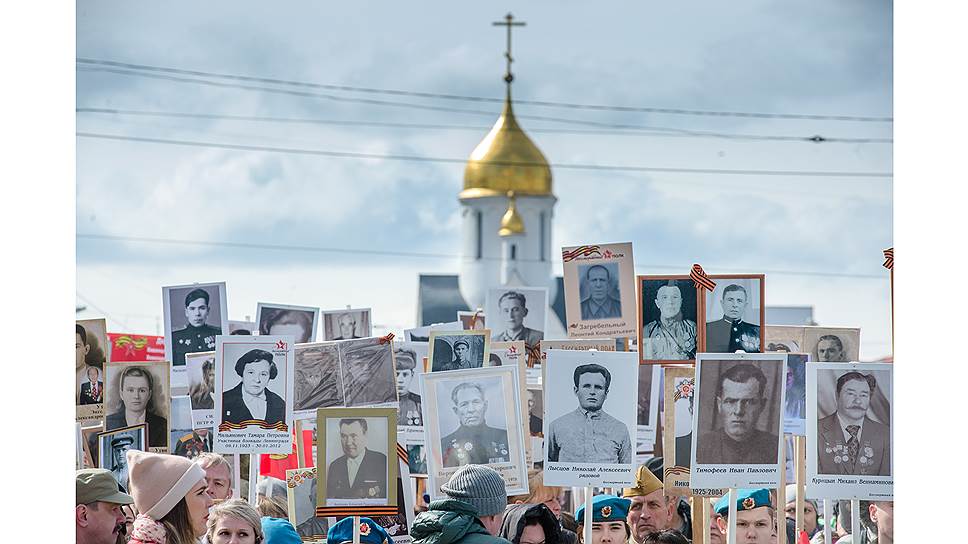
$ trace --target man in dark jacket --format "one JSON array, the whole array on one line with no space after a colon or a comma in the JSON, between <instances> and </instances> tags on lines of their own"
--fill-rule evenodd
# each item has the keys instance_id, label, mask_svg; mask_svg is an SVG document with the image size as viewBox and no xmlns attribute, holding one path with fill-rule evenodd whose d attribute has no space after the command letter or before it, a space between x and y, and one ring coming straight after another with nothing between
<instances>
[{"instance_id":1,"label":"man in dark jacket","mask_svg":"<svg viewBox=\"0 0 968 544\"><path fill-rule=\"evenodd\" d=\"M507 500L504 481L496 471L486 466L470 464L459 468L441 488L448 499L431 501L428 511L417 514L411 533L416 544L510 544L507 540L496 536L501 529L502 517Z\"/></svg>"}]
</instances>

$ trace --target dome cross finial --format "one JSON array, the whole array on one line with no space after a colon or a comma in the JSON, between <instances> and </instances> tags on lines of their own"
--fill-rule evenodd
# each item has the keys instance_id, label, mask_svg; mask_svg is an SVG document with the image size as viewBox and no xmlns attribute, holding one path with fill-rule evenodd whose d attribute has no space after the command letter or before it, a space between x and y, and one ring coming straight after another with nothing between
<instances>
[{"instance_id":1,"label":"dome cross finial","mask_svg":"<svg viewBox=\"0 0 968 544\"><path fill-rule=\"evenodd\" d=\"M492 26L505 26L507 29L507 47L504 55L507 61L506 70L504 78L509 87L513 79L513 75L511 69L511 64L513 61L511 44L512 30L512 26L526 26L526 22L520 21L515 23L513 15L509 12L505 17L505 22L492 22Z\"/></svg>"}]
</instances>

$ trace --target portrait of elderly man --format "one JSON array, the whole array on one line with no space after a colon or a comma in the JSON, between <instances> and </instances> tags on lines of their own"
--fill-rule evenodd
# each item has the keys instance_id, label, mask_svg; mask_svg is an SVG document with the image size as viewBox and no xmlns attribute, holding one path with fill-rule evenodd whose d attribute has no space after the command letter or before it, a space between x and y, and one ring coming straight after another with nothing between
<instances>
[{"instance_id":1,"label":"portrait of elderly man","mask_svg":"<svg viewBox=\"0 0 968 544\"><path fill-rule=\"evenodd\" d=\"M344 340L362 338L356 333L357 319L353 313L343 313L338 315L336 320L339 330L339 336L333 338L332 340Z\"/></svg>"},{"instance_id":2,"label":"portrait of elderly man","mask_svg":"<svg viewBox=\"0 0 968 544\"><path fill-rule=\"evenodd\" d=\"M263 308L264 314L259 325L259 334L266 335L292 335L297 343L305 343L310 342L313 335L313 312L304 310Z\"/></svg>"},{"instance_id":3,"label":"portrait of elderly man","mask_svg":"<svg viewBox=\"0 0 968 544\"><path fill-rule=\"evenodd\" d=\"M844 374L837 379L836 386L837 409L835 413L818 420L817 436L818 458L818 474L842 474L887 476L891 475L891 450L889 426L873 421L868 414L872 397L878 384L873 375L852 371Z\"/></svg>"},{"instance_id":4,"label":"portrait of elderly man","mask_svg":"<svg viewBox=\"0 0 968 544\"><path fill-rule=\"evenodd\" d=\"M695 321L684 318L682 311L682 292L673 279L666 285L661 286L657 291L655 299L651 302L659 311L658 319L652 320L643 328L642 337L644 352L644 360L686 360L695 359L697 331L697 325Z\"/></svg>"},{"instance_id":5,"label":"portrait of elderly man","mask_svg":"<svg viewBox=\"0 0 968 544\"><path fill-rule=\"evenodd\" d=\"M193 384L189 392L192 410L210 409L214 409L214 360L208 357L202 364L201 371L202 381Z\"/></svg>"},{"instance_id":6,"label":"portrait of elderly man","mask_svg":"<svg viewBox=\"0 0 968 544\"><path fill-rule=\"evenodd\" d=\"M221 328L207 323L210 310L210 295L205 289L197 288L187 294L184 301L184 312L187 322L185 327L172 333L172 342L173 366L181 366L185 364L185 354L198 352L213 351L215 347L215 337L222 334Z\"/></svg>"},{"instance_id":7,"label":"portrait of elderly man","mask_svg":"<svg viewBox=\"0 0 968 544\"><path fill-rule=\"evenodd\" d=\"M816 349L816 360L819 362L848 362L848 357L842 339L836 335L830 334L819 337Z\"/></svg>"},{"instance_id":8,"label":"portrait of elderly man","mask_svg":"<svg viewBox=\"0 0 968 544\"><path fill-rule=\"evenodd\" d=\"M286 411L285 401L277 394L268 389L269 382L277 377L278 369L270 352L260 349L252 349L239 358L234 366L234 371L241 377L241 382L230 390L224 392L222 404L222 422L239 424L248 420L264 421L269 424L284 422Z\"/></svg>"},{"instance_id":9,"label":"portrait of elderly man","mask_svg":"<svg viewBox=\"0 0 968 544\"><path fill-rule=\"evenodd\" d=\"M452 409L459 419L459 428L441 439L441 450L444 467L455 467L470 464L502 463L510 461L508 434L506 428L498 428L487 425L486 418L488 403L482 384L474 382L465 382L457 385L451 392Z\"/></svg>"},{"instance_id":10,"label":"portrait of elderly man","mask_svg":"<svg viewBox=\"0 0 968 544\"><path fill-rule=\"evenodd\" d=\"M760 351L760 326L743 321L743 317L751 299L745 287L737 284L730 284L723 289L722 298L723 318L706 323L706 351L713 353L733 353L737 351L742 351L751 353Z\"/></svg>"},{"instance_id":11,"label":"portrait of elderly man","mask_svg":"<svg viewBox=\"0 0 968 544\"><path fill-rule=\"evenodd\" d=\"M721 426L711 431L702 432L699 436L696 451L696 462L700 464L776 464L778 460L778 435L759 430L756 425L762 412L769 402L765 395L767 379L761 369L751 364L741 363L733 366L720 374L716 387L716 407Z\"/></svg>"},{"instance_id":12,"label":"portrait of elderly man","mask_svg":"<svg viewBox=\"0 0 968 544\"><path fill-rule=\"evenodd\" d=\"M415 370L417 362L417 355L412 349L394 349L396 368L396 386L399 403L399 413L398 424L404 426L423 426L421 396L409 390L415 376Z\"/></svg>"},{"instance_id":13,"label":"portrait of elderly man","mask_svg":"<svg viewBox=\"0 0 968 544\"><path fill-rule=\"evenodd\" d=\"M347 499L380 498L387 498L387 455L368 448L368 424L365 418L344 418L339 421L339 436L343 455L333 461L327 469L327 498Z\"/></svg>"},{"instance_id":14,"label":"portrait of elderly man","mask_svg":"<svg viewBox=\"0 0 968 544\"><path fill-rule=\"evenodd\" d=\"M103 402L103 381L101 378L101 369L95 366L88 366L86 370L87 381L81 384L79 405L99 404Z\"/></svg>"},{"instance_id":15,"label":"portrait of elderly man","mask_svg":"<svg viewBox=\"0 0 968 544\"><path fill-rule=\"evenodd\" d=\"M611 373L603 366L594 363L578 365L573 372L574 392L579 404L578 408L563 415L551 422L548 437L548 462L602 463L623 464L631 463L634 452L628 427L623 423L603 410L611 383Z\"/></svg>"},{"instance_id":16,"label":"portrait of elderly man","mask_svg":"<svg viewBox=\"0 0 968 544\"><path fill-rule=\"evenodd\" d=\"M154 386L154 378L147 368L136 366L127 366L121 373L119 381L119 397L122 403L119 410L106 416L105 421L105 430L111 430L146 423L148 431L148 447L158 448L168 446L168 424L167 419L158 413L155 407Z\"/></svg>"},{"instance_id":17,"label":"portrait of elderly man","mask_svg":"<svg viewBox=\"0 0 968 544\"><path fill-rule=\"evenodd\" d=\"M587 287L588 297L582 300L580 306L582 320L595 320L615 318L621 317L621 301L612 295L612 281L611 274L605 266L597 264L588 266L584 274L584 283Z\"/></svg>"},{"instance_id":18,"label":"portrait of elderly man","mask_svg":"<svg viewBox=\"0 0 968 544\"><path fill-rule=\"evenodd\" d=\"M508 291L501 295L498 301L499 314L494 319L495 330L502 325L506 328L501 332L493 335L492 341L509 342L523 340L528 348L535 346L543 339L543 331L534 329L524 326L524 320L529 312L526 297L522 293L515 291Z\"/></svg>"}]
</instances>

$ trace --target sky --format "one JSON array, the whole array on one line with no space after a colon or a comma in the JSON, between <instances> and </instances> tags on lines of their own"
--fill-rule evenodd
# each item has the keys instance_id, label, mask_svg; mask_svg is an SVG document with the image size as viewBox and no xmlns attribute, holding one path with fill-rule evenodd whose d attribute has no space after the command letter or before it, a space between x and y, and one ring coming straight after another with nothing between
<instances>
[{"instance_id":1,"label":"sky","mask_svg":"<svg viewBox=\"0 0 968 544\"><path fill-rule=\"evenodd\" d=\"M893 15L890 3L833 1L648 3L628 2L391 3L129 2L92 0L76 5L77 108L224 116L208 118L77 112L78 133L347 152L466 159L500 113L500 103L288 86L113 68L86 61L107 61L311 83L480 97L503 97L505 32L491 25L509 11L528 25L514 31L514 97L520 100L713 111L893 118ZM230 320L254 317L258 301L334 307L372 307L376 330L400 330L415 324L418 273L456 273L460 236L457 194L462 186L462 163L329 157L77 137L77 300L82 318L106 316L109 331L161 334L161 286L226 280ZM862 327L862 359L876 359L891 352L890 286L880 252L893 244L893 185L890 177L724 175L552 168L557 198L551 247L631 240L639 274L685 273L697 261L710 273L766 273L767 306L810 305L821 325ZM595 164L705 169L891 173L893 123L609 111L516 104L519 121L553 164ZM881 142L813 142L682 136L683 130L730 134L865 139ZM335 121L341 124L243 121L225 115ZM234 247L132 240L140 238L256 245ZM602 124L652 127L638 133L602 128ZM361 124L375 122L428 126L390 127ZM266 87L304 92L313 96L267 91ZM264 248L297 245L304 250Z\"/></svg>"}]
</instances>

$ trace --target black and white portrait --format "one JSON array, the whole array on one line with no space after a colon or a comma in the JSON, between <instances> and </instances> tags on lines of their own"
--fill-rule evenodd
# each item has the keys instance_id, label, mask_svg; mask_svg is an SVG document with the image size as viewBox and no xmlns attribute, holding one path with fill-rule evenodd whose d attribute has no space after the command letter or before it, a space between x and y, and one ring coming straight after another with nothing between
<instances>
[{"instance_id":1,"label":"black and white portrait","mask_svg":"<svg viewBox=\"0 0 968 544\"><path fill-rule=\"evenodd\" d=\"M107 335L105 319L76 320L75 337L75 405L83 406L103 404L104 382L103 369L108 357L110 346ZM82 419L95 419L90 410L80 410L77 415Z\"/></svg>"},{"instance_id":2,"label":"black and white portrait","mask_svg":"<svg viewBox=\"0 0 968 544\"><path fill-rule=\"evenodd\" d=\"M857 497L866 500L893 500L893 495L893 378L893 365L888 363L811 363L807 367L807 492L809 496Z\"/></svg>"},{"instance_id":3,"label":"black and white portrait","mask_svg":"<svg viewBox=\"0 0 968 544\"><path fill-rule=\"evenodd\" d=\"M397 401L396 378L393 364L392 343L380 338L367 338L338 344L341 364L342 386L346 407L379 405Z\"/></svg>"},{"instance_id":4,"label":"black and white portrait","mask_svg":"<svg viewBox=\"0 0 968 544\"><path fill-rule=\"evenodd\" d=\"M566 319L566 329L570 338L619 337L633 336L636 328L634 278L634 264L631 243L615 243L562 248L564 298Z\"/></svg>"},{"instance_id":5,"label":"black and white portrait","mask_svg":"<svg viewBox=\"0 0 968 544\"><path fill-rule=\"evenodd\" d=\"M733 353L737 351L753 353L762 351L760 328L763 320L763 295L764 281L763 276L730 277L722 276L710 276L717 283L714 290L706 294L706 353Z\"/></svg>"},{"instance_id":6,"label":"black and white portrait","mask_svg":"<svg viewBox=\"0 0 968 544\"><path fill-rule=\"evenodd\" d=\"M488 335L489 331L487 329L479 331L432 331L429 340L429 357L432 371L440 371L479 368L483 367L489 354L490 342Z\"/></svg>"},{"instance_id":7,"label":"black and white portrait","mask_svg":"<svg viewBox=\"0 0 968 544\"><path fill-rule=\"evenodd\" d=\"M804 327L804 334L803 347L804 352L809 353L812 361L821 362L850 362L859 360L860 329L852 328Z\"/></svg>"},{"instance_id":8,"label":"black and white portrait","mask_svg":"<svg viewBox=\"0 0 968 544\"><path fill-rule=\"evenodd\" d=\"M223 366L222 395L222 422L238 424L248 421L260 421L270 425L285 422L286 416L285 384L286 378L285 353L277 354L260 347L247 347L235 360L234 364Z\"/></svg>"},{"instance_id":9,"label":"black and white portrait","mask_svg":"<svg viewBox=\"0 0 968 544\"><path fill-rule=\"evenodd\" d=\"M396 389L399 402L398 419L398 426L419 427L423 425L422 404L416 377L422 369L422 357L419 353L425 353L424 346L413 342L400 342L394 341L394 355L396 379Z\"/></svg>"},{"instance_id":10,"label":"black and white portrait","mask_svg":"<svg viewBox=\"0 0 968 544\"><path fill-rule=\"evenodd\" d=\"M687 276L673 276L661 277L639 276L642 303L641 312L641 321L645 324L639 332L642 357L642 361L670 361L691 360L695 358L697 347L697 314L698 308L695 288Z\"/></svg>"},{"instance_id":11,"label":"black and white portrait","mask_svg":"<svg viewBox=\"0 0 968 544\"><path fill-rule=\"evenodd\" d=\"M317 408L343 406L345 401L343 393L340 371L339 351L335 343L298 344L295 349L295 361L294 410L299 413L314 412Z\"/></svg>"},{"instance_id":12,"label":"black and white portrait","mask_svg":"<svg viewBox=\"0 0 968 544\"><path fill-rule=\"evenodd\" d=\"M345 340L372 337L371 308L363 309L348 309L327 311L323 312L323 326L324 340Z\"/></svg>"},{"instance_id":13,"label":"black and white portrait","mask_svg":"<svg viewBox=\"0 0 968 544\"><path fill-rule=\"evenodd\" d=\"M186 354L186 372L188 379L188 396L190 400L194 428L209 427L214 427L215 415L214 411L215 401L215 356L214 352L205 352Z\"/></svg>"},{"instance_id":14,"label":"black and white portrait","mask_svg":"<svg viewBox=\"0 0 968 544\"><path fill-rule=\"evenodd\" d=\"M784 433L805 436L806 398L806 364L808 360L808 354L788 353L787 358L786 387L784 409Z\"/></svg>"},{"instance_id":15,"label":"black and white portrait","mask_svg":"<svg viewBox=\"0 0 968 544\"><path fill-rule=\"evenodd\" d=\"M148 447L168 452L169 446L169 415L170 411L169 374L169 363L162 361L137 363L108 363L106 372L107 388L105 392L105 430L109 431L142 423L147 423Z\"/></svg>"},{"instance_id":16,"label":"black and white portrait","mask_svg":"<svg viewBox=\"0 0 968 544\"><path fill-rule=\"evenodd\" d=\"M327 533L329 526L327 517L316 517L317 493L317 467L290 469L286 471L287 481L287 495L289 520L300 537L305 541L311 541L313 536L322 539Z\"/></svg>"},{"instance_id":17,"label":"black and white portrait","mask_svg":"<svg viewBox=\"0 0 968 544\"><path fill-rule=\"evenodd\" d=\"M493 288L488 290L485 311L492 341L508 342L519 340L524 340L528 348L533 348L543 339L546 326L546 316L548 305L548 296L547 289L537 288Z\"/></svg>"},{"instance_id":18,"label":"black and white portrait","mask_svg":"<svg viewBox=\"0 0 968 544\"><path fill-rule=\"evenodd\" d=\"M638 355L630 352L605 352L561 350L553 349L548 351L547 360L544 366L545 416L544 427L546 484L551 485L571 485L578 480L578 473L562 472L550 467L548 463L566 463L585 467L592 465L592 474L581 473L582 480L591 480L595 485L631 481L635 446L633 440L637 417L637 403L628 400L638 397ZM598 466L616 468L623 465L628 468L628 472L598 472Z\"/></svg>"},{"instance_id":19,"label":"black and white portrait","mask_svg":"<svg viewBox=\"0 0 968 544\"><path fill-rule=\"evenodd\" d=\"M259 302L257 306L256 320L260 335L292 335L297 344L315 342L320 310L315 307L311 307L264 303Z\"/></svg>"},{"instance_id":20,"label":"black and white portrait","mask_svg":"<svg viewBox=\"0 0 968 544\"><path fill-rule=\"evenodd\" d=\"M324 488L320 488L317 503L328 507L337 506L369 506L394 504L397 498L395 487L388 485L394 482L397 474L396 427L396 410L387 408L325 408L318 411L317 428L322 436L322 443L319 448L319 466L325 470Z\"/></svg>"},{"instance_id":21,"label":"black and white portrait","mask_svg":"<svg viewBox=\"0 0 968 544\"><path fill-rule=\"evenodd\" d=\"M606 262L608 263L578 264L580 307L581 320L585 321L620 318L622 312L618 262Z\"/></svg>"},{"instance_id":22,"label":"black and white portrait","mask_svg":"<svg viewBox=\"0 0 968 544\"><path fill-rule=\"evenodd\" d=\"M215 351L215 337L222 334L228 324L225 287L224 283L198 284L181 286L163 287L163 304L165 324L165 339L166 359L172 362L172 367L181 367L185 365L185 353Z\"/></svg>"},{"instance_id":23,"label":"black and white portrait","mask_svg":"<svg viewBox=\"0 0 968 544\"><path fill-rule=\"evenodd\" d=\"M257 335L259 330L257 323L252 321L241 321L229 320L228 330L230 335Z\"/></svg>"},{"instance_id":24,"label":"black and white portrait","mask_svg":"<svg viewBox=\"0 0 968 544\"><path fill-rule=\"evenodd\" d=\"M532 436L543 436L543 416L544 412L543 391L540 387L530 387L526 390L528 413L527 417L529 433Z\"/></svg>"},{"instance_id":25,"label":"black and white portrait","mask_svg":"<svg viewBox=\"0 0 968 544\"><path fill-rule=\"evenodd\" d=\"M406 447L408 458L408 464L409 470L412 475L427 475L427 462L425 446L422 444L412 444L408 443Z\"/></svg>"},{"instance_id":26,"label":"black and white portrait","mask_svg":"<svg viewBox=\"0 0 968 544\"><path fill-rule=\"evenodd\" d=\"M129 469L126 456L126 452L131 449L145 451L146 447L145 441L146 431L144 424L139 424L97 434L99 456L98 463L99 468L109 469L123 491L129 490Z\"/></svg>"}]
</instances>

